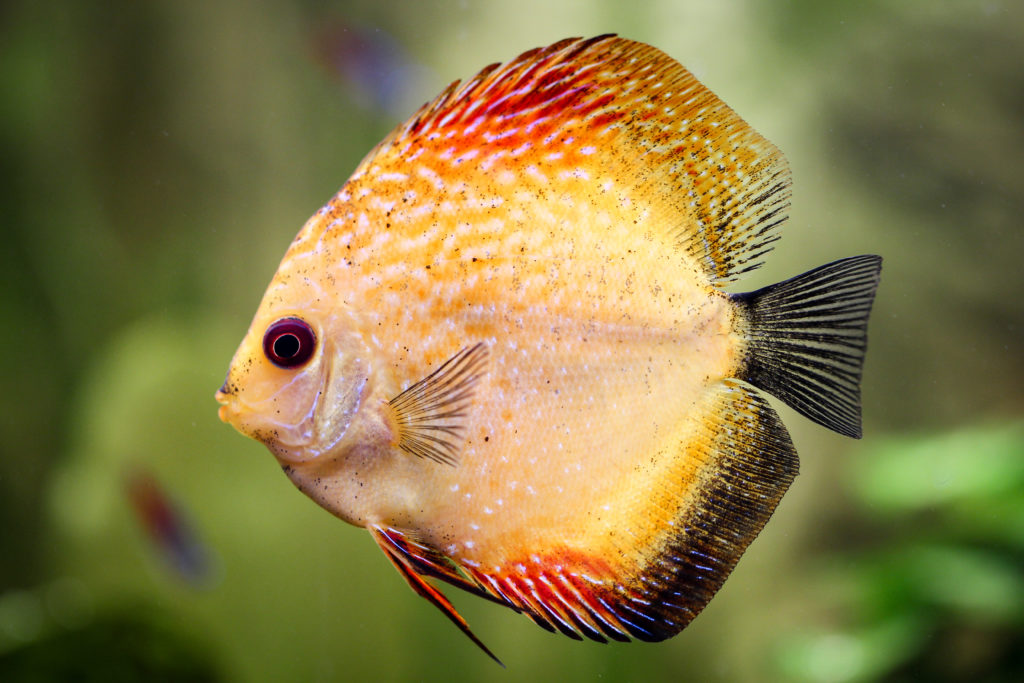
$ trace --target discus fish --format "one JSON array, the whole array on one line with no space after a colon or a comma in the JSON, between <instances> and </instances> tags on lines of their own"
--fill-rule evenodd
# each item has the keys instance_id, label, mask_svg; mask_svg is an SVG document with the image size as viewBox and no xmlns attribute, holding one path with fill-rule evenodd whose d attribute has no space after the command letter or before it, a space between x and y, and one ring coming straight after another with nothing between
<instances>
[{"instance_id":1,"label":"discus fish","mask_svg":"<svg viewBox=\"0 0 1024 683\"><path fill-rule=\"evenodd\" d=\"M285 254L217 393L221 418L268 447L297 488L339 518L367 530L407 582L493 657L430 579L437 579L521 612L541 626L577 639L659 641L678 633L704 608L772 513L799 468L788 432L760 390L768 391L825 428L860 437L860 383L869 314L882 264L877 255L846 258L752 293L728 294L720 288L759 265L775 240L790 202L790 176L784 156L674 60L649 45L607 36L566 40L484 69L465 84L454 83L373 148L341 190L305 224Z\"/></svg>"}]
</instances>

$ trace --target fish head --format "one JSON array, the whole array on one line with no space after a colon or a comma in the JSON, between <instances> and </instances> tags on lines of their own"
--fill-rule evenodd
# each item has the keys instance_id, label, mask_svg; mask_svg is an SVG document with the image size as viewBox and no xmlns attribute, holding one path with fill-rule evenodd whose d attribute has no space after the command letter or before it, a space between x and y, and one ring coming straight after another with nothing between
<instances>
[{"instance_id":1,"label":"fish head","mask_svg":"<svg viewBox=\"0 0 1024 683\"><path fill-rule=\"evenodd\" d=\"M363 402L368 381L366 348L343 307L319 308L309 302L318 300L314 293L304 291L308 286L295 288L271 286L232 360L224 384L216 393L220 418L244 434L265 444L283 465L294 465L319 459L338 450Z\"/></svg>"}]
</instances>

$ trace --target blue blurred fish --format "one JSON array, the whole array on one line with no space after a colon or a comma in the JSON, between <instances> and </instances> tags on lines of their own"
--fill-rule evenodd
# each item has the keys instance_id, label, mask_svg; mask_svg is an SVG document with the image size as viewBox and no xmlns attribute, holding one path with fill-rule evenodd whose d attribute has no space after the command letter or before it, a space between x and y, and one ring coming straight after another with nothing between
<instances>
[{"instance_id":1,"label":"blue blurred fish","mask_svg":"<svg viewBox=\"0 0 1024 683\"><path fill-rule=\"evenodd\" d=\"M397 40L379 28L364 27L338 21L319 30L314 40L317 58L332 74L339 76L349 89L349 93L364 106L386 112L396 119L403 118L431 94L431 85L439 80L427 67L415 61Z\"/></svg>"},{"instance_id":2,"label":"blue blurred fish","mask_svg":"<svg viewBox=\"0 0 1024 683\"><path fill-rule=\"evenodd\" d=\"M137 465L127 470L124 475L124 490L136 518L163 562L173 573L191 585L198 586L204 584L210 577L211 561L209 552L182 508L170 495L150 471Z\"/></svg>"}]
</instances>

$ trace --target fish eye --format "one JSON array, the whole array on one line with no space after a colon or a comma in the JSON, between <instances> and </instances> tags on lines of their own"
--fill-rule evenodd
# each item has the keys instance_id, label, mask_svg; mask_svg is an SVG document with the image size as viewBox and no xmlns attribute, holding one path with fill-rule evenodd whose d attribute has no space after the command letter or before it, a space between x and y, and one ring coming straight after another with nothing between
<instances>
[{"instance_id":1,"label":"fish eye","mask_svg":"<svg viewBox=\"0 0 1024 683\"><path fill-rule=\"evenodd\" d=\"M309 324L298 318L289 317L278 320L268 327L263 338L263 347L265 355L271 362L279 367L289 369L298 367L307 363L312 356L316 342L314 333Z\"/></svg>"}]
</instances>

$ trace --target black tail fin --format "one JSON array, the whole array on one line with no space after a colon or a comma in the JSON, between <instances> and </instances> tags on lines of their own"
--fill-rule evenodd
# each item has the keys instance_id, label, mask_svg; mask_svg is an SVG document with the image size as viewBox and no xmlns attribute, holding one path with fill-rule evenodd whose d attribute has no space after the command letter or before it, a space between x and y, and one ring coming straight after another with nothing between
<instances>
[{"instance_id":1,"label":"black tail fin","mask_svg":"<svg viewBox=\"0 0 1024 683\"><path fill-rule=\"evenodd\" d=\"M799 412L822 425L842 434L857 438L861 435L860 382L867 341L867 321L879 281L882 260L880 256L864 255L835 261L783 282L752 292L732 296L745 320L748 344L746 357L740 378L774 395Z\"/></svg>"}]
</instances>

